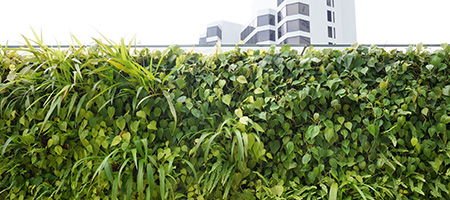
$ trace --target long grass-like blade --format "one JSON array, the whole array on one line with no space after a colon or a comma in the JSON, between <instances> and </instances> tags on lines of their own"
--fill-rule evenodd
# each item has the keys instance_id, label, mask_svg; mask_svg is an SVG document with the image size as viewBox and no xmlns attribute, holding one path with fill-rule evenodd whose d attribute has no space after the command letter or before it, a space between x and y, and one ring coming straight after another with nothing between
<instances>
[{"instance_id":1,"label":"long grass-like blade","mask_svg":"<svg viewBox=\"0 0 450 200\"><path fill-rule=\"evenodd\" d=\"M140 197L142 197L145 188L144 187L144 161L142 158L140 161L139 159L139 164L137 176L136 181L137 179L137 191Z\"/></svg>"},{"instance_id":2,"label":"long grass-like blade","mask_svg":"<svg viewBox=\"0 0 450 200\"><path fill-rule=\"evenodd\" d=\"M114 151L110 153L107 157L105 157L100 165L95 172L91 180L91 182L95 179L96 175L100 173L104 168L105 166L108 162L110 157L116 154L118 150L119 149L115 149Z\"/></svg>"},{"instance_id":3,"label":"long grass-like blade","mask_svg":"<svg viewBox=\"0 0 450 200\"><path fill-rule=\"evenodd\" d=\"M153 195L152 194L156 186L156 184L154 178L154 171L152 166L149 162L147 165L147 177L148 187L147 196L148 196L152 197Z\"/></svg>"},{"instance_id":4,"label":"long grass-like blade","mask_svg":"<svg viewBox=\"0 0 450 200\"><path fill-rule=\"evenodd\" d=\"M90 105L91 102L100 96L104 93L112 88L117 86L121 84L119 83L115 83L117 84L112 85L101 92L99 93L91 99L86 103L86 109L88 109Z\"/></svg>"},{"instance_id":5,"label":"long grass-like blade","mask_svg":"<svg viewBox=\"0 0 450 200\"><path fill-rule=\"evenodd\" d=\"M53 100L49 109L45 117L41 127L41 132L44 129L45 125L45 124L48 120L56 107L58 102L60 102L62 98L62 96L58 97L60 98L54 98L54 100Z\"/></svg>"},{"instance_id":6,"label":"long grass-like blade","mask_svg":"<svg viewBox=\"0 0 450 200\"><path fill-rule=\"evenodd\" d=\"M354 187L358 192L364 200L368 200L367 199L365 195L362 191L356 184L352 184Z\"/></svg>"},{"instance_id":7,"label":"long grass-like blade","mask_svg":"<svg viewBox=\"0 0 450 200\"><path fill-rule=\"evenodd\" d=\"M7 141L5 143L2 148L1 156L3 156L5 152L7 147L8 147L9 143L11 143L14 139L18 137L18 135L14 135L10 137L9 137Z\"/></svg>"},{"instance_id":8,"label":"long grass-like blade","mask_svg":"<svg viewBox=\"0 0 450 200\"><path fill-rule=\"evenodd\" d=\"M236 133L236 138L238 143L238 147L239 161L244 161L244 147L242 135L240 131L236 129L234 129L235 135Z\"/></svg>"},{"instance_id":9,"label":"long grass-like blade","mask_svg":"<svg viewBox=\"0 0 450 200\"><path fill-rule=\"evenodd\" d=\"M159 173L160 185L160 191L161 199L164 200L166 195L165 194L166 187L165 182L165 169L163 165L160 165L158 169Z\"/></svg>"},{"instance_id":10,"label":"long grass-like blade","mask_svg":"<svg viewBox=\"0 0 450 200\"><path fill-rule=\"evenodd\" d=\"M75 116L77 119L78 115L78 114L86 97L88 95L86 94L82 96L78 102L78 104L75 112Z\"/></svg>"},{"instance_id":11,"label":"long grass-like blade","mask_svg":"<svg viewBox=\"0 0 450 200\"><path fill-rule=\"evenodd\" d=\"M174 119L174 125L173 129L172 134L175 132L177 125L177 116L175 108L171 100L171 98L168 92L164 90L163 93L167 101L172 115Z\"/></svg>"},{"instance_id":12,"label":"long grass-like blade","mask_svg":"<svg viewBox=\"0 0 450 200\"><path fill-rule=\"evenodd\" d=\"M338 185L336 182L333 182L330 188L329 196L329 200L335 200L337 199Z\"/></svg>"}]
</instances>

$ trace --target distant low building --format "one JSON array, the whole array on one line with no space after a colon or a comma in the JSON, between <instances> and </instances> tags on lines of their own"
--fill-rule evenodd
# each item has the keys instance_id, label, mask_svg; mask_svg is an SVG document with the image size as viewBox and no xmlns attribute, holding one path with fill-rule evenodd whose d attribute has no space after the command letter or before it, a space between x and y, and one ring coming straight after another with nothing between
<instances>
[{"instance_id":1,"label":"distant low building","mask_svg":"<svg viewBox=\"0 0 450 200\"><path fill-rule=\"evenodd\" d=\"M207 33L200 37L199 44L215 44L218 40L223 44L236 44L242 41L246 44L291 44L295 45L324 44L351 44L356 42L356 31L355 4L354 0L255 0L253 4L252 18L247 24L242 25L225 21L220 21L212 23L207 26Z\"/></svg>"}]
</instances>

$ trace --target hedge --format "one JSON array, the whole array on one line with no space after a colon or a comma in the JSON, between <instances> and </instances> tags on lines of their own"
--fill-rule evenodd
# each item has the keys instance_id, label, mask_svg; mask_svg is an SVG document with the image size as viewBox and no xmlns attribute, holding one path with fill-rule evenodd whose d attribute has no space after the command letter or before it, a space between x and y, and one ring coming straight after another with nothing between
<instances>
[{"instance_id":1,"label":"hedge","mask_svg":"<svg viewBox=\"0 0 450 200\"><path fill-rule=\"evenodd\" d=\"M39 48L34 48L26 38L27 47L17 49L1 48L0 118L0 199L296 199L450 199L450 145L448 141L450 116L450 77L449 60L450 46L443 44L442 48L434 51L424 50L421 45L409 47L403 51L382 49L375 46L356 46L342 50L330 49L315 50L311 47L300 53L286 45L266 50L241 50L238 46L231 51L206 55L185 51L176 46L171 46L165 51L133 48L131 44L96 41L95 45L61 49L46 46L38 39Z\"/></svg>"}]
</instances>

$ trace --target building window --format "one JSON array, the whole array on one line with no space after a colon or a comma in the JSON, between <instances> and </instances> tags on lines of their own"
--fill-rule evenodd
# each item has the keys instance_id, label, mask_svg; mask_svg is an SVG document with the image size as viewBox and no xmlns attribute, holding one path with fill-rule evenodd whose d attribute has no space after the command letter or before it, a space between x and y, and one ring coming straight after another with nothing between
<instances>
[{"instance_id":1,"label":"building window","mask_svg":"<svg viewBox=\"0 0 450 200\"><path fill-rule=\"evenodd\" d=\"M296 15L296 14L300 14L304 15L309 16L309 6L308 4L300 3L291 3L293 4L289 4L282 8L278 13L278 22L279 22L287 16Z\"/></svg>"},{"instance_id":2,"label":"building window","mask_svg":"<svg viewBox=\"0 0 450 200\"><path fill-rule=\"evenodd\" d=\"M306 32L310 32L310 22L306 20L301 19L297 19L295 20L287 21L287 22L278 28L278 38L282 37L285 33L289 32L302 31Z\"/></svg>"},{"instance_id":3,"label":"building window","mask_svg":"<svg viewBox=\"0 0 450 200\"><path fill-rule=\"evenodd\" d=\"M275 31L271 30L263 30L265 31L260 31L247 41L246 44L257 44L258 42L271 41L275 42Z\"/></svg>"},{"instance_id":4,"label":"building window","mask_svg":"<svg viewBox=\"0 0 450 200\"><path fill-rule=\"evenodd\" d=\"M333 38L333 32L332 27L328 26L328 36L329 38Z\"/></svg>"},{"instance_id":5,"label":"building window","mask_svg":"<svg viewBox=\"0 0 450 200\"><path fill-rule=\"evenodd\" d=\"M297 36L293 37L290 37L285 39L282 43L283 44L299 45L303 44L308 45L310 45L310 39L309 37L301 36Z\"/></svg>"},{"instance_id":6,"label":"building window","mask_svg":"<svg viewBox=\"0 0 450 200\"><path fill-rule=\"evenodd\" d=\"M335 12L331 13L333 14L333 23L335 23Z\"/></svg>"},{"instance_id":7,"label":"building window","mask_svg":"<svg viewBox=\"0 0 450 200\"><path fill-rule=\"evenodd\" d=\"M333 22L332 17L332 12L329 10L327 10L327 21L329 22Z\"/></svg>"},{"instance_id":8,"label":"building window","mask_svg":"<svg viewBox=\"0 0 450 200\"><path fill-rule=\"evenodd\" d=\"M257 24L257 20L256 19L249 23L249 25L241 32L240 36L241 40L245 40L256 28Z\"/></svg>"},{"instance_id":9,"label":"building window","mask_svg":"<svg viewBox=\"0 0 450 200\"><path fill-rule=\"evenodd\" d=\"M260 27L258 26L271 25L275 25L275 16L270 14L268 14L264 15L258 16L257 21L257 26Z\"/></svg>"},{"instance_id":10,"label":"building window","mask_svg":"<svg viewBox=\"0 0 450 200\"><path fill-rule=\"evenodd\" d=\"M213 26L215 27L208 27L207 30L207 37L212 37L216 36L220 38L221 40L222 38L222 30L217 26Z\"/></svg>"},{"instance_id":11,"label":"building window","mask_svg":"<svg viewBox=\"0 0 450 200\"><path fill-rule=\"evenodd\" d=\"M334 7L334 0L327 0L327 6Z\"/></svg>"},{"instance_id":12,"label":"building window","mask_svg":"<svg viewBox=\"0 0 450 200\"><path fill-rule=\"evenodd\" d=\"M285 1L283 0L277 0L277 6L278 6L283 2Z\"/></svg>"},{"instance_id":13,"label":"building window","mask_svg":"<svg viewBox=\"0 0 450 200\"><path fill-rule=\"evenodd\" d=\"M217 42L217 40L214 41L206 42L206 45L215 45Z\"/></svg>"},{"instance_id":14,"label":"building window","mask_svg":"<svg viewBox=\"0 0 450 200\"><path fill-rule=\"evenodd\" d=\"M263 30L265 31L261 31L257 33L258 35L258 42L267 41L275 41L275 31L271 30Z\"/></svg>"},{"instance_id":15,"label":"building window","mask_svg":"<svg viewBox=\"0 0 450 200\"><path fill-rule=\"evenodd\" d=\"M199 44L202 45L206 44L206 37L201 37L199 40Z\"/></svg>"}]
</instances>

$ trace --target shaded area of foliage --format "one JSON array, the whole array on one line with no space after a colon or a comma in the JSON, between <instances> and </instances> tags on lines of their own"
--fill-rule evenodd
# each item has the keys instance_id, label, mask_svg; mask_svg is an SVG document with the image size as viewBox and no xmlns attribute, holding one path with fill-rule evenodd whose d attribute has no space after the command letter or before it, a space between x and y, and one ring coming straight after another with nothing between
<instances>
[{"instance_id":1,"label":"shaded area of foliage","mask_svg":"<svg viewBox=\"0 0 450 200\"><path fill-rule=\"evenodd\" d=\"M450 101L449 47L445 45L434 52L423 51L420 46L409 48L405 51L387 51L376 47L359 46L343 50L324 49L319 51L310 48L302 55L286 46L279 49L242 51L238 48L229 52L204 55L184 51L173 45L165 51L133 50L131 45L98 40L96 46L62 49L48 48L37 38L40 49L1 49L0 118L0 198L51 199L59 198L106 199L299 199L395 199L449 198L450 146L448 142Z\"/></svg>"}]
</instances>

